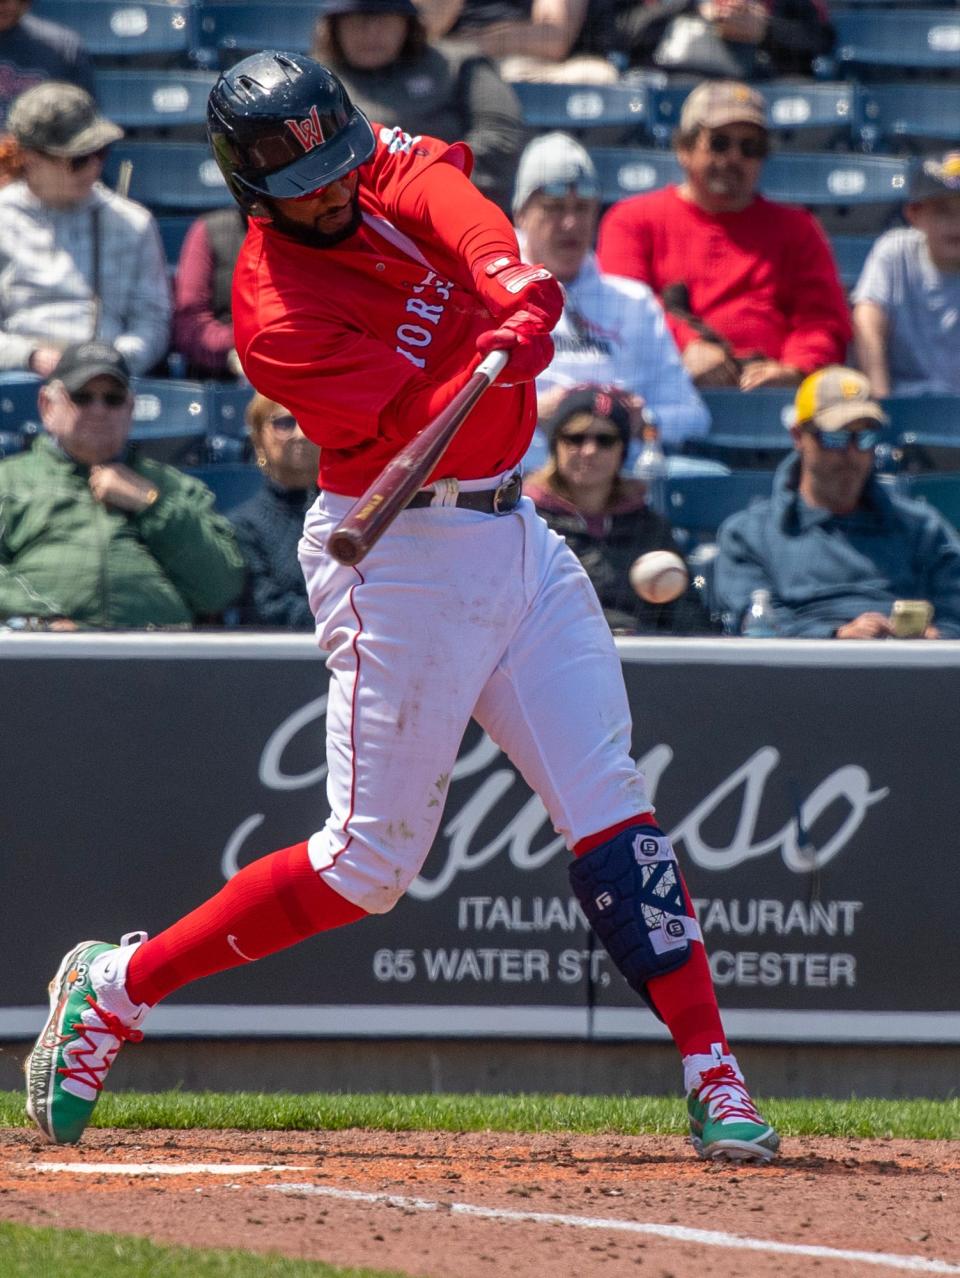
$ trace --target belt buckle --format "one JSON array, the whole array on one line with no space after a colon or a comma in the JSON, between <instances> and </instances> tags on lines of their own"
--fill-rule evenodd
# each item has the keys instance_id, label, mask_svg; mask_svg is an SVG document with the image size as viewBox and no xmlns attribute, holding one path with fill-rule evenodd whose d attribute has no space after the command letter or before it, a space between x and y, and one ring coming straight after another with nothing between
<instances>
[{"instance_id":1,"label":"belt buckle","mask_svg":"<svg viewBox=\"0 0 960 1278\"><path fill-rule=\"evenodd\" d=\"M522 486L522 477L520 471L515 471L509 478L498 486L494 493L492 505L493 513L497 515L509 513L518 505L521 496Z\"/></svg>"}]
</instances>

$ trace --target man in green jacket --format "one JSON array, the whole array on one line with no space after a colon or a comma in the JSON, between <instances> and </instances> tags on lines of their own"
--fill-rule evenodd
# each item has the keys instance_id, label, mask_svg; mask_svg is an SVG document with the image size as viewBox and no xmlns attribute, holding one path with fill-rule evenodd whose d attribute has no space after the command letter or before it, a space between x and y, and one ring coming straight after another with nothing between
<instances>
[{"instance_id":1,"label":"man in green jacket","mask_svg":"<svg viewBox=\"0 0 960 1278\"><path fill-rule=\"evenodd\" d=\"M29 452L0 462L0 623L15 617L37 620L58 629L93 628L188 627L202 618L219 614L238 596L243 584L243 562L227 519L215 513L212 494L201 482L154 460L124 461L134 406L128 365L111 345L91 340L67 348L51 378L39 389L39 410L46 431Z\"/></svg>"}]
</instances>

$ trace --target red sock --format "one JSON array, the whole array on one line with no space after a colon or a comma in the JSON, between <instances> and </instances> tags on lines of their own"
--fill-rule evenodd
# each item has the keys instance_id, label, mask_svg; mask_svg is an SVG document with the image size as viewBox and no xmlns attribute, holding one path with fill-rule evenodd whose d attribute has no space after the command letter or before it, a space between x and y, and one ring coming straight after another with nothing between
<instances>
[{"instance_id":1,"label":"red sock","mask_svg":"<svg viewBox=\"0 0 960 1278\"><path fill-rule=\"evenodd\" d=\"M647 992L669 1030L682 1056L697 1054L709 1054L712 1044L720 1043L724 1052L729 1051L720 1016L705 947L701 942L692 941L690 958L683 966L668 974L652 978L647 984ZM643 813L581 840L574 846L574 854L580 856L592 850L632 825L655 823L651 813ZM694 915L691 900L678 866L686 906L690 916Z\"/></svg>"},{"instance_id":2,"label":"red sock","mask_svg":"<svg viewBox=\"0 0 960 1278\"><path fill-rule=\"evenodd\" d=\"M359 920L367 913L331 889L311 866L305 842L268 855L244 867L212 898L153 938L143 943L131 958L126 983L128 996L135 1002L153 1005L188 982L270 955L316 933Z\"/></svg>"}]
</instances>

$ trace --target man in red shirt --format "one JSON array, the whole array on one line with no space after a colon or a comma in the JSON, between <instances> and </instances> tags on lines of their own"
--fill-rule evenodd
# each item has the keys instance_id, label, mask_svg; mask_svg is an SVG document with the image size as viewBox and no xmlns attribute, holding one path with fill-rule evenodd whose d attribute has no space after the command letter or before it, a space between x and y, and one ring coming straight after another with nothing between
<instances>
[{"instance_id":1,"label":"man in red shirt","mask_svg":"<svg viewBox=\"0 0 960 1278\"><path fill-rule=\"evenodd\" d=\"M574 554L521 496L516 465L528 447L535 420L534 378L553 358L549 332L562 312L562 290L547 270L521 263L511 225L469 182L470 150L369 124L328 69L300 55L264 51L221 75L210 96L211 143L232 193L251 220L234 279L236 349L255 388L285 405L320 448L319 497L306 516L299 558L330 677L326 715L329 817L309 838L244 866L218 894L151 939L131 933L118 946L86 940L67 953L51 986L51 1014L27 1065L28 1112L49 1141L79 1140L121 1043L138 1038L150 1007L192 980L263 957L319 932L390 910L419 872L439 828L446 788L470 717L475 718L533 786L571 853L570 884L588 920L624 977L666 1023L681 1053L693 1145L704 1158L767 1161L777 1154L778 1136L755 1109L724 1035L700 930L669 840L655 823L644 780L629 755L632 729L619 658L594 590ZM469 417L431 478L358 565L346 567L327 554L326 541L358 493L468 380L481 355L507 350L506 367Z\"/></svg>"},{"instance_id":2,"label":"man in red shirt","mask_svg":"<svg viewBox=\"0 0 960 1278\"><path fill-rule=\"evenodd\" d=\"M597 252L602 271L643 280L661 298L687 370L698 387L738 387L743 390L797 385L806 374L826 365L843 363L851 332L848 307L826 236L813 216L802 209L771 202L756 192L768 145L764 98L745 84L708 80L693 90L684 103L676 139L677 156L685 174L682 184L623 200L612 207L601 222Z\"/></svg>"}]
</instances>

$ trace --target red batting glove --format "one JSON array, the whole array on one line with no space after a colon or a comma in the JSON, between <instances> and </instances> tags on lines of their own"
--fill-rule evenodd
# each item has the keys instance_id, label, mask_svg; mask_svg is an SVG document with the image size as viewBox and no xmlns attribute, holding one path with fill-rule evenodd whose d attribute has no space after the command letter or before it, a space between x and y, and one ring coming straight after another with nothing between
<instances>
[{"instance_id":1,"label":"red batting glove","mask_svg":"<svg viewBox=\"0 0 960 1278\"><path fill-rule=\"evenodd\" d=\"M520 262L517 258L501 254L484 263L482 260L472 268L477 291L493 318L500 319L521 310L535 309L544 315L545 329L549 331L556 325L562 313L564 297L562 288L553 275L542 265L528 265Z\"/></svg>"},{"instance_id":2,"label":"red batting glove","mask_svg":"<svg viewBox=\"0 0 960 1278\"><path fill-rule=\"evenodd\" d=\"M486 331L477 338L476 349L482 357L495 350L509 351L509 358L503 370L495 379L495 384L510 385L532 380L550 364L554 355L554 345L542 318L535 312L520 310L511 316L498 328Z\"/></svg>"}]
</instances>

